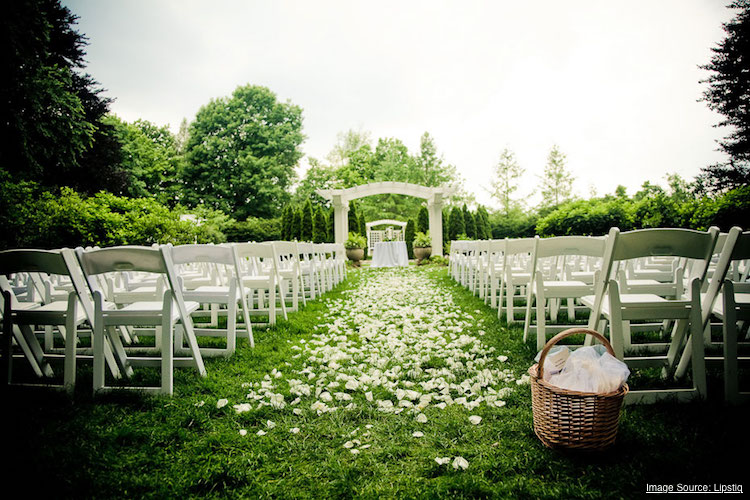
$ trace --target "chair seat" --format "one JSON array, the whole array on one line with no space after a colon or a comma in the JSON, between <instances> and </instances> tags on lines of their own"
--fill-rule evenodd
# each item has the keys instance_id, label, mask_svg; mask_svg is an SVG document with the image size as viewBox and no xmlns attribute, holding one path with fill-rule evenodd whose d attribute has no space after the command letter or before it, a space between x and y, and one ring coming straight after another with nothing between
<instances>
[{"instance_id":1,"label":"chair seat","mask_svg":"<svg viewBox=\"0 0 750 500\"><path fill-rule=\"evenodd\" d=\"M129 304L122 308L115 310L110 310L110 314L124 313L130 315L137 315L140 313L152 315L159 312L163 309L163 303L160 301L140 301ZM198 310L200 306L199 302L191 301L185 301L185 305L188 315ZM178 321L180 314L177 307L172 307L172 321Z\"/></svg>"},{"instance_id":2,"label":"chair seat","mask_svg":"<svg viewBox=\"0 0 750 500\"><path fill-rule=\"evenodd\" d=\"M243 277L243 284L251 288L266 288L270 286L271 280L271 276L251 276L247 277Z\"/></svg>"},{"instance_id":3,"label":"chair seat","mask_svg":"<svg viewBox=\"0 0 750 500\"><path fill-rule=\"evenodd\" d=\"M734 296L735 302L739 307L744 308L750 308L750 293L735 293ZM723 319L724 311L723 293L719 293L712 309L712 313ZM701 294L702 299L706 294Z\"/></svg>"},{"instance_id":4,"label":"chair seat","mask_svg":"<svg viewBox=\"0 0 750 500\"><path fill-rule=\"evenodd\" d=\"M592 285L589 285L581 281L544 281L543 284L544 288L551 291L560 291L564 290L565 292L574 293L578 292L583 293L592 293Z\"/></svg>"},{"instance_id":5,"label":"chair seat","mask_svg":"<svg viewBox=\"0 0 750 500\"><path fill-rule=\"evenodd\" d=\"M13 310L17 323L28 324L38 323L41 324L54 324L61 323L68 308L68 301L57 301L34 308L28 309ZM86 319L85 311L80 306L76 308L76 323L79 324Z\"/></svg>"}]
</instances>

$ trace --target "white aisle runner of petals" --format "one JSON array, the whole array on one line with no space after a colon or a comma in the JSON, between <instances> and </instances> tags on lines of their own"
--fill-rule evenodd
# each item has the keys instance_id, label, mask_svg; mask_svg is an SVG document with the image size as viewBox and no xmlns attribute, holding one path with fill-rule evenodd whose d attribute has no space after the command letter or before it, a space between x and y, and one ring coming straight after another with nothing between
<instances>
[{"instance_id":1,"label":"white aisle runner of petals","mask_svg":"<svg viewBox=\"0 0 750 500\"><path fill-rule=\"evenodd\" d=\"M364 270L358 287L345 293L344 299L329 300L329 320L320 324L309 342L301 340L293 345L294 358L302 358L304 367L286 374L282 366L265 376L263 381L246 385L248 402L233 406L238 413L269 405L278 409L290 409L296 415L345 411L369 404L383 413L412 415L418 422L426 422L425 409L430 408L444 409L454 404L471 410L483 404L499 408L505 405L504 399L516 385L528 382L528 375L517 376L504 366L508 358L482 343L482 319L477 319L455 304L450 293L425 276L406 269Z\"/></svg>"}]
</instances>

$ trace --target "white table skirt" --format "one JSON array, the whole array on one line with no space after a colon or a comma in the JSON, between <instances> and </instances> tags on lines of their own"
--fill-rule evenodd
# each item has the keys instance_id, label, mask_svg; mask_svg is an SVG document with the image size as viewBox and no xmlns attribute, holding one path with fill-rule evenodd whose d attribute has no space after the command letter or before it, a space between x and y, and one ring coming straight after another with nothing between
<instances>
[{"instance_id":1,"label":"white table skirt","mask_svg":"<svg viewBox=\"0 0 750 500\"><path fill-rule=\"evenodd\" d=\"M375 268L401 266L408 266L408 255L406 246L404 241L393 241L391 242L381 242L375 243L373 251L371 267Z\"/></svg>"}]
</instances>

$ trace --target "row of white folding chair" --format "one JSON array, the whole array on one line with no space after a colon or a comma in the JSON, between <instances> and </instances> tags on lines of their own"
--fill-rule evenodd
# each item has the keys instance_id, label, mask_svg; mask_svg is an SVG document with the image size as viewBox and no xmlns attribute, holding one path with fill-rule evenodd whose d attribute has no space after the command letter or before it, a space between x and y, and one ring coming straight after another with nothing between
<instances>
[{"instance_id":1,"label":"row of white folding chair","mask_svg":"<svg viewBox=\"0 0 750 500\"><path fill-rule=\"evenodd\" d=\"M92 358L93 350L78 348L79 329L88 325L89 331L94 321L94 306L74 254L71 250L56 251L38 250L9 250L0 252L0 286L3 296L2 306L3 326L3 375L5 384L13 384L14 357L14 344L21 350L20 358L25 358L35 375L46 382L37 385L62 388L69 392L74 389L76 372L76 360L80 357ZM16 291L5 276L25 276L28 289L34 287L31 274L71 277L74 288L63 301L19 301ZM49 360L62 357L64 361L62 384L56 386L48 381L55 375ZM120 378L120 370L114 359L110 345L105 345L102 350L113 376ZM48 328L53 328L64 343L61 356L60 351L48 342ZM37 326L45 326L45 343L41 344L35 330Z\"/></svg>"},{"instance_id":2,"label":"row of white folding chair","mask_svg":"<svg viewBox=\"0 0 750 500\"><path fill-rule=\"evenodd\" d=\"M134 365L161 366L161 383L155 387L122 386L171 394L173 390L173 366L192 365L205 377L205 369L195 339L189 314L198 304L183 302L179 289L174 287L175 279L169 258L164 249L141 247L116 247L89 251L64 249L60 251L18 250L3 252L0 256L3 274L28 271L69 276L75 288L70 294L67 301L27 307L15 304L8 290L3 290L4 302L5 362L12 363L13 339L18 344L37 375L52 376L51 370L45 366L47 358L54 357L55 353L41 349L31 325L56 325L65 344L64 387L70 391L74 387L76 358L94 358L93 389L95 393L111 389L106 380L106 366L115 378L132 377ZM160 301L135 302L119 308L116 304L106 299L97 276L125 271L139 271L165 275L170 288L165 291ZM145 326L156 327L157 346L140 352L126 350L123 344L123 326ZM184 330L189 346L190 356L176 359L173 350L173 331L176 327ZM77 330L85 321L93 331L90 348L82 349L77 346ZM9 367L8 383L12 375Z\"/></svg>"}]
</instances>

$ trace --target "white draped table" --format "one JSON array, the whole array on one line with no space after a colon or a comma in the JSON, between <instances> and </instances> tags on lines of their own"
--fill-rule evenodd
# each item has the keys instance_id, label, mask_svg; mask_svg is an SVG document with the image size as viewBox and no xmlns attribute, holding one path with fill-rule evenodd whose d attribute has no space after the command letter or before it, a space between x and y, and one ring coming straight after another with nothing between
<instances>
[{"instance_id":1,"label":"white draped table","mask_svg":"<svg viewBox=\"0 0 750 500\"><path fill-rule=\"evenodd\" d=\"M385 267L408 266L408 255L406 246L404 241L394 241L390 242L376 242L373 251L371 267L376 268Z\"/></svg>"}]
</instances>

